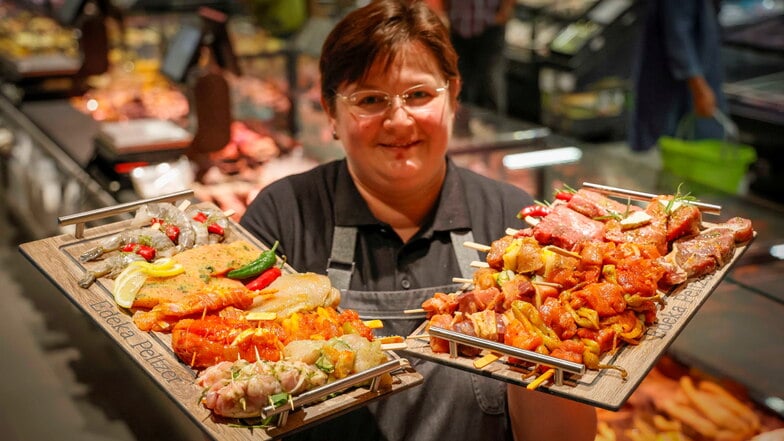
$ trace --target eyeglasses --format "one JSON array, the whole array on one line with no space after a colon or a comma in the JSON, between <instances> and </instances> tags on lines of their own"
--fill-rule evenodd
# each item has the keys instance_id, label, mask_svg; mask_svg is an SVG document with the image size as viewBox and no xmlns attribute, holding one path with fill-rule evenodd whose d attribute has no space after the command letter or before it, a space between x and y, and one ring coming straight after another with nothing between
<instances>
[{"instance_id":1,"label":"eyeglasses","mask_svg":"<svg viewBox=\"0 0 784 441\"><path fill-rule=\"evenodd\" d=\"M356 116L363 117L372 117L379 116L386 113L392 106L395 98L400 98L402 107L410 113L414 114L424 112L431 110L433 103L437 102L437 98L448 89L448 83L442 87L435 87L427 85L418 85L410 88L399 94L392 95L386 92L375 90L361 90L353 93L347 96L337 93L336 96L345 102L349 107L349 111Z\"/></svg>"}]
</instances>

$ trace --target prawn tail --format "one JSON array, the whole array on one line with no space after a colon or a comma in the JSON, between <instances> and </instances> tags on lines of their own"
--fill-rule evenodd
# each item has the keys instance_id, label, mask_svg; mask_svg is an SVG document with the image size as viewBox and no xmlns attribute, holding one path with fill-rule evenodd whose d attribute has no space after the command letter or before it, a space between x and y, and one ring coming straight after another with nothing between
<instances>
[{"instance_id":1,"label":"prawn tail","mask_svg":"<svg viewBox=\"0 0 784 441\"><path fill-rule=\"evenodd\" d=\"M95 273L91 271L87 271L83 276L78 282L79 286L83 288L88 288L94 283L96 279L96 275Z\"/></svg>"},{"instance_id":2,"label":"prawn tail","mask_svg":"<svg viewBox=\"0 0 784 441\"><path fill-rule=\"evenodd\" d=\"M86 262L94 260L104 254L104 249L101 247L96 247L86 251L82 254L81 254L79 258L81 262Z\"/></svg>"}]
</instances>

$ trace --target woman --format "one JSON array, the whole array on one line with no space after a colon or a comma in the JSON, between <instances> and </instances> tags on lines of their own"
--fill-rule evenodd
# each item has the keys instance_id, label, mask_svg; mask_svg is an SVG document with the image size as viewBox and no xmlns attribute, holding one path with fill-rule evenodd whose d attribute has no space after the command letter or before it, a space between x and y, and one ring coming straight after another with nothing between
<instances>
[{"instance_id":1,"label":"woman","mask_svg":"<svg viewBox=\"0 0 784 441\"><path fill-rule=\"evenodd\" d=\"M348 14L326 38L320 59L322 102L334 134L344 145L346 158L276 182L265 188L251 205L240 223L267 244L279 241L279 251L297 271L326 272L335 286L344 290L340 306L357 310L365 319L382 318L385 333L407 335L424 319L403 314L406 309L416 308L436 291L453 292L452 276L470 277L469 262L480 257L461 245L466 239L487 243L502 236L507 226L521 226L515 216L518 210L533 200L517 187L493 181L456 166L446 157L460 86L456 54L449 42L449 34L437 16L422 3L380 0ZM304 439L366 440L379 439L512 439L512 422L517 439L594 440L596 420L592 408L447 367L415 359L411 363L425 378L424 384L392 396L316 427L300 436ZM514 410L507 410L507 388Z\"/></svg>"}]
</instances>

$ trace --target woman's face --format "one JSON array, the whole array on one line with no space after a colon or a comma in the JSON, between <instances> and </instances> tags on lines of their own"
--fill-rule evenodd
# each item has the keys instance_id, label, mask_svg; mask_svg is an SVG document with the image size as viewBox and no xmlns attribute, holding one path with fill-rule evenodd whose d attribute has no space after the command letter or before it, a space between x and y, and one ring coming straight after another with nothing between
<instances>
[{"instance_id":1,"label":"woman's face","mask_svg":"<svg viewBox=\"0 0 784 441\"><path fill-rule=\"evenodd\" d=\"M432 56L420 46L413 44L404 50L388 70L376 61L364 79L357 83L341 85L330 122L344 146L350 171L359 184L371 190L390 193L418 189L443 178L445 171L445 156L452 129L456 92L457 84L449 85L440 73ZM391 97L391 105L371 116L362 114L371 108L378 112L377 99L384 96L384 92ZM406 104L401 97L405 92L409 92ZM366 94L366 91L383 92Z\"/></svg>"}]
</instances>

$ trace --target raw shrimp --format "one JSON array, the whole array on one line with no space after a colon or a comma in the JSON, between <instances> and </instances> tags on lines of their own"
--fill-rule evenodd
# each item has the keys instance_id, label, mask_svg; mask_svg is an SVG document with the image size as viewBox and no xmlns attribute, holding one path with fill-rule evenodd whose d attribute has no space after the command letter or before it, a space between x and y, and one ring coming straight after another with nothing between
<instances>
[{"instance_id":1,"label":"raw shrimp","mask_svg":"<svg viewBox=\"0 0 784 441\"><path fill-rule=\"evenodd\" d=\"M100 265L95 269L86 271L82 278L78 282L81 287L88 288L97 279L95 278L106 276L110 278L114 278L133 261L144 260L144 258L135 253L120 253L103 260Z\"/></svg>"},{"instance_id":2,"label":"raw shrimp","mask_svg":"<svg viewBox=\"0 0 784 441\"><path fill-rule=\"evenodd\" d=\"M142 206L138 211L133 221L133 225L140 225L149 226L154 219L162 220L165 223L176 226L179 230L176 246L176 251L179 252L192 248L196 245L196 233L194 229L193 222L183 211L171 204L167 203L153 203Z\"/></svg>"},{"instance_id":3,"label":"raw shrimp","mask_svg":"<svg viewBox=\"0 0 784 441\"><path fill-rule=\"evenodd\" d=\"M205 217L203 221L192 220L194 228L198 228L197 233L197 243L201 244L222 242L224 239L224 235L214 234L207 232L200 232L201 228L206 230L206 226L213 224L219 225L224 232L229 228L229 222L227 217L221 210L214 208L206 208L193 206L189 206L185 211L186 216L190 219L194 219L198 217ZM207 240L203 243L200 241Z\"/></svg>"},{"instance_id":4,"label":"raw shrimp","mask_svg":"<svg viewBox=\"0 0 784 441\"><path fill-rule=\"evenodd\" d=\"M124 231L103 240L97 246L86 251L80 256L80 261L85 262L94 260L106 253L117 250L126 245L132 243L144 244L153 247L156 251L156 255L160 257L174 250L174 244L164 233L159 230L151 228L140 228L138 229Z\"/></svg>"}]
</instances>

